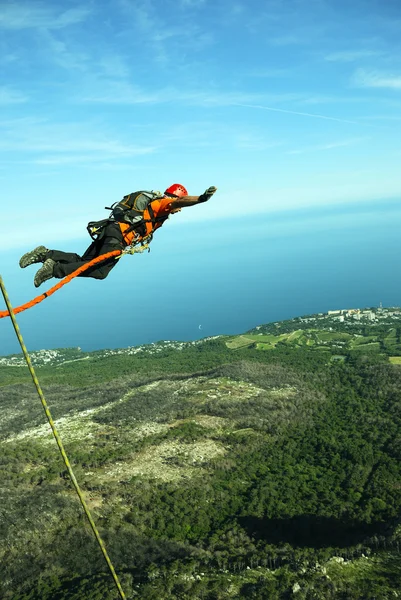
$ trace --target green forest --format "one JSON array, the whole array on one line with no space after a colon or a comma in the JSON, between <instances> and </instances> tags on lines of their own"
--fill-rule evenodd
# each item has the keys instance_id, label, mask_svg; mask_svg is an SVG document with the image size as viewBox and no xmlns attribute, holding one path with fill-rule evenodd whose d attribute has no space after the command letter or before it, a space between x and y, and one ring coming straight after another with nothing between
<instances>
[{"instance_id":1,"label":"green forest","mask_svg":"<svg viewBox=\"0 0 401 600\"><path fill-rule=\"evenodd\" d=\"M166 348L157 354L102 356L94 352L88 360L38 367L36 371L75 472L128 598L149 600L192 599L395 599L401 588L401 367L393 359L400 355L399 330L391 325L362 325L353 331L304 328L296 322L230 337L224 336L179 350ZM0 366L0 597L9 600L110 600L120 598L64 467L27 369L22 367Z\"/></svg>"}]
</instances>

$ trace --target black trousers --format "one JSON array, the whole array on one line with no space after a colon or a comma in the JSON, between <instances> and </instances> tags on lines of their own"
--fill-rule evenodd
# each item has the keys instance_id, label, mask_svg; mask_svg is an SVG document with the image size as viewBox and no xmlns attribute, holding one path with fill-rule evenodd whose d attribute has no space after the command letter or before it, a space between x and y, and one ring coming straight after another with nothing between
<instances>
[{"instance_id":1,"label":"black trousers","mask_svg":"<svg viewBox=\"0 0 401 600\"><path fill-rule=\"evenodd\" d=\"M117 223L110 223L106 228L102 239L92 242L82 256L74 253L69 253L56 250L49 250L47 257L52 259L57 262L54 267L53 276L60 279L72 273L84 264L103 254L116 250L122 250L126 245L124 242L120 228ZM78 275L78 277L91 277L97 279L104 279L118 262L114 256L97 264Z\"/></svg>"}]
</instances>

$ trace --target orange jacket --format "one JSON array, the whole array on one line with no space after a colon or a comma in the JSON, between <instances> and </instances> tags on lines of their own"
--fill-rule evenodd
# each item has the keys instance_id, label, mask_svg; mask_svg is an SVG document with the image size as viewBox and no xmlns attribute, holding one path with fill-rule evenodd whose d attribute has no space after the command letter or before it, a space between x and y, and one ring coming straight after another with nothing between
<instances>
[{"instance_id":1,"label":"orange jacket","mask_svg":"<svg viewBox=\"0 0 401 600\"><path fill-rule=\"evenodd\" d=\"M144 223L142 228L140 225L139 229L132 229L132 227L129 223L119 222L120 229L122 233L124 241L127 245L140 242L152 235L155 230L161 227L170 214L177 212L182 209L172 209L171 204L173 199L167 197L152 201L150 204L151 212L148 207L143 212ZM153 220L151 214L152 210L153 214Z\"/></svg>"}]
</instances>

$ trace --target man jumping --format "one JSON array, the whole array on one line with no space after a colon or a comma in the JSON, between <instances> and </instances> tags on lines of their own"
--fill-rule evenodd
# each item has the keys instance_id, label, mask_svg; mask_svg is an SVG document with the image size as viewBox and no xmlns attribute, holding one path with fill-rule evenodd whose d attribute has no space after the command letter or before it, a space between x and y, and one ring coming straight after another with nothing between
<instances>
[{"instance_id":1,"label":"man jumping","mask_svg":"<svg viewBox=\"0 0 401 600\"><path fill-rule=\"evenodd\" d=\"M20 267L24 268L32 264L43 263L42 267L36 273L34 279L35 288L53 277L61 279L71 274L83 265L97 257L115 250L122 250L128 246L147 243L151 240L156 229L160 228L169 216L185 207L191 206L208 201L218 188L212 186L199 196L189 196L185 187L180 184L174 184L166 189L164 193L140 191L124 196L123 200L113 205L111 214L109 218L97 223L89 223L88 230L94 239L82 256L57 250L51 250L43 246L39 246L22 256L19 262ZM105 279L117 262L114 256L92 266L77 276Z\"/></svg>"}]
</instances>

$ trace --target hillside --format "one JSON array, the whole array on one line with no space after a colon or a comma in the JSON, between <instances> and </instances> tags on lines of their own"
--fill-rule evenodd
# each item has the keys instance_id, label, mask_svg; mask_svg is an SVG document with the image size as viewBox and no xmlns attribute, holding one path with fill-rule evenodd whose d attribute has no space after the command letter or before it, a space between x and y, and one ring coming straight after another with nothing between
<instances>
[{"instance_id":1,"label":"hillside","mask_svg":"<svg viewBox=\"0 0 401 600\"><path fill-rule=\"evenodd\" d=\"M399 515L401 506L401 369L395 363L400 355L398 314L387 317L347 322L314 316L266 325L237 336L224 336L192 342L162 342L144 347L86 353L78 349L43 351L34 354L37 372L64 444L128 597L148 599L315 598L395 598L401 584ZM2 358L0 366L0 596L6 600L92 600L118 597L62 464L39 401L20 356Z\"/></svg>"}]
</instances>

